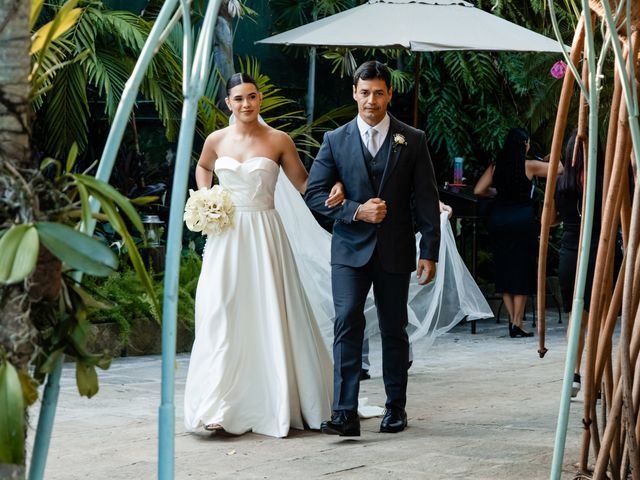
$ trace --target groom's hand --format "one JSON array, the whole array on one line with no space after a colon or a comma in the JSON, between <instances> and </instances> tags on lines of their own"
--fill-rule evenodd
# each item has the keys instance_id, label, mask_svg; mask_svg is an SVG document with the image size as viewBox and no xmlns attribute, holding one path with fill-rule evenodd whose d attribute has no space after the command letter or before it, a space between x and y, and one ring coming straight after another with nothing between
<instances>
[{"instance_id":1,"label":"groom's hand","mask_svg":"<svg viewBox=\"0 0 640 480\"><path fill-rule=\"evenodd\" d=\"M416 273L418 280L419 285L425 285L432 281L435 276L436 270L436 262L432 260L423 259L419 259L417 268Z\"/></svg>"},{"instance_id":2,"label":"groom's hand","mask_svg":"<svg viewBox=\"0 0 640 480\"><path fill-rule=\"evenodd\" d=\"M383 221L387 213L387 209L386 202L379 198L373 198L362 204L361 204L356 213L355 220L371 223L379 223Z\"/></svg>"}]
</instances>

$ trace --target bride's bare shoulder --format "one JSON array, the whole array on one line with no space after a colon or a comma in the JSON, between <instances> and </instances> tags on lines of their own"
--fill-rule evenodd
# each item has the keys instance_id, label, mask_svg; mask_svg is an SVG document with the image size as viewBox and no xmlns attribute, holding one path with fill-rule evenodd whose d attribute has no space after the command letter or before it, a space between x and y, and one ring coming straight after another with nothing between
<instances>
[{"instance_id":1,"label":"bride's bare shoulder","mask_svg":"<svg viewBox=\"0 0 640 480\"><path fill-rule=\"evenodd\" d=\"M270 136L270 140L278 144L284 145L288 145L292 142L291 138L286 132L276 129L272 127L267 127L269 128L268 135Z\"/></svg>"},{"instance_id":2,"label":"bride's bare shoulder","mask_svg":"<svg viewBox=\"0 0 640 480\"><path fill-rule=\"evenodd\" d=\"M218 141L224 138L229 134L231 130L231 126L229 126L224 128L216 130L212 132L208 135L206 140L209 141L214 141L212 142Z\"/></svg>"},{"instance_id":3,"label":"bride's bare shoulder","mask_svg":"<svg viewBox=\"0 0 640 480\"><path fill-rule=\"evenodd\" d=\"M205 140L204 144L205 148L211 148L216 150L216 146L220 144L230 133L229 127L225 127L225 128L214 131L209 134Z\"/></svg>"}]
</instances>

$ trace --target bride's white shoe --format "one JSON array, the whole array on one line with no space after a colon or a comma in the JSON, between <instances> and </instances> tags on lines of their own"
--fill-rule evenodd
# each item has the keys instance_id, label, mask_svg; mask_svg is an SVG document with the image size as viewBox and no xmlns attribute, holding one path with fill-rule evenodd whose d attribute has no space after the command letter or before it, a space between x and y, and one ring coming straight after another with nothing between
<instances>
[{"instance_id":1,"label":"bride's white shoe","mask_svg":"<svg viewBox=\"0 0 640 480\"><path fill-rule=\"evenodd\" d=\"M204 430L213 432L216 431L224 431L224 429L222 425L218 424L208 424L204 426Z\"/></svg>"}]
</instances>

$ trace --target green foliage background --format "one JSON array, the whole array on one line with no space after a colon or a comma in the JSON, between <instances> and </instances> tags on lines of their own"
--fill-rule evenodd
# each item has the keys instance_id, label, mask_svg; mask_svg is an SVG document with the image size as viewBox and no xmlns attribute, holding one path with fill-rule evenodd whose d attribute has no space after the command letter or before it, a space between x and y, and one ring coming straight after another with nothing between
<instances>
[{"instance_id":1,"label":"green foliage background","mask_svg":"<svg viewBox=\"0 0 640 480\"><path fill-rule=\"evenodd\" d=\"M562 81L551 77L550 70L561 54L454 51L421 53L419 117L419 128L426 130L439 181L448 180L452 172L453 156L465 156L465 174L471 183L495 156L510 128L523 127L531 133L533 140L532 154L542 156L548 153ZM411 124L411 98L413 94L413 72L417 54L404 51L346 49L332 50L320 49L321 56L318 67L317 105L322 108L335 97L331 90L344 89L346 94L341 99L350 101L348 76L356 65L367 59L375 58L386 63L398 74L411 81L407 92L397 91L390 111L403 120ZM324 0L295 2L288 0L276 0L268 3L273 23L273 33L281 32L366 2ZM472 2L476 7L554 39L546 0L477 0ZM571 43L579 5L575 0L565 0L555 5L564 42ZM287 47L283 53L288 56L305 56L309 49ZM256 5L261 2L248 0L247 4ZM306 72L300 71L299 75L305 78Z\"/></svg>"}]
</instances>

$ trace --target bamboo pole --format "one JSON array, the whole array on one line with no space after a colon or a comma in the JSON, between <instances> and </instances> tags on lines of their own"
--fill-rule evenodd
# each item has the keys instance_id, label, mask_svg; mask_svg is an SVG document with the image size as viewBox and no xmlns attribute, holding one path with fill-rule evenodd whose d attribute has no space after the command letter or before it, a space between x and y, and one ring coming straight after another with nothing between
<instances>
[{"instance_id":1,"label":"bamboo pole","mask_svg":"<svg viewBox=\"0 0 640 480\"><path fill-rule=\"evenodd\" d=\"M623 402L622 389L622 382L618 381L615 387L615 392L611 402L611 407L608 422L603 435L602 446L600 453L596 460L596 464L593 479L604 479L607 467L610 461L616 438L618 439L618 448L621 449L625 439L618 434L622 429L622 406ZM640 317L640 310L636 306L635 318L632 340L630 347L630 353L631 357L636 363L640 350ZM629 251L625 252L625 262L628 271L630 265L635 265L630 269L634 269L638 258L640 258L640 248L637 252L637 258L633 261L628 259ZM640 188L635 190L640 193ZM640 208L636 205L636 211ZM623 275L622 270L620 275Z\"/></svg>"},{"instance_id":2,"label":"bamboo pole","mask_svg":"<svg viewBox=\"0 0 640 480\"><path fill-rule=\"evenodd\" d=\"M603 280L599 283L594 274L593 285L600 285L600 288L592 288L589 315L594 315L600 325L600 331L596 332L590 331L593 339L594 333L601 341L597 342L595 378L591 384L594 392L598 392L598 387L602 382L603 370L605 374L605 389L602 407L602 425L606 427L606 398L611 398L613 389L613 377L610 360L611 344L610 340L604 330L612 333L620 306L622 289L622 282L617 282L615 295L612 291L613 281L613 266L615 258L616 240L616 232L620 216L616 215L607 232L606 224L601 227L599 249L595 265L602 265ZM621 195L617 177L611 180L612 171L617 158L619 169L625 158L621 144L617 142L619 113L620 109L621 87L616 70L614 76L614 91L610 114L610 118L603 172L601 218L605 218L607 212L620 212ZM590 427L590 431L586 432L583 439L581 462L581 469L586 469L588 459L589 443L588 439L593 438L594 453L600 450L598 428L597 417L595 399L590 406L585 391L585 408L592 412L592 422L585 422L585 427ZM611 457L616 458L615 447ZM615 198L615 205L611 206L612 198ZM603 261L602 251L607 252ZM606 315L607 321L603 322L602 317ZM624 176L624 168L620 176Z\"/></svg>"},{"instance_id":3,"label":"bamboo pole","mask_svg":"<svg viewBox=\"0 0 640 480\"><path fill-rule=\"evenodd\" d=\"M583 432L583 436L580 465L582 470L587 470L589 445L592 443L595 457L599 454L599 438L596 411L596 397L599 390L600 376L596 367L596 360L598 356L598 342L601 338L603 299L606 290L602 287L600 294L592 295L588 320L586 347L585 372L583 377L584 393L584 409L583 424L591 430ZM611 270L615 241L615 233L621 199L620 182L624 168L628 165L624 155L625 145L624 141L626 132L626 108L623 104L619 109L618 121L622 126L617 129L618 137L617 147L614 157L607 196L603 202L603 212L593 279L593 285L601 285L606 284L605 275ZM586 168L597 168L590 163Z\"/></svg>"},{"instance_id":4,"label":"bamboo pole","mask_svg":"<svg viewBox=\"0 0 640 480\"><path fill-rule=\"evenodd\" d=\"M640 355L636 357L635 366L635 373L633 387L633 399L635 411L636 419L636 437L640 439ZM633 337L636 338L640 335L640 321L636 318L635 326L634 330Z\"/></svg>"},{"instance_id":5,"label":"bamboo pole","mask_svg":"<svg viewBox=\"0 0 640 480\"><path fill-rule=\"evenodd\" d=\"M614 67L614 88L609 117L609 123L604 161L602 191L603 199L601 213L601 218L604 218L606 210L612 210L619 213L622 200L622 191L617 195L615 207L611 208L606 202L611 188L617 188L620 184L610 181L616 157L622 155L625 149L619 150L624 137L618 138L619 124L626 122L626 116L620 116L620 107L622 92L618 71ZM597 313L601 318L604 314L605 306L610 304L612 295L614 279L613 268L616 250L617 228L621 219L617 215L617 220L612 223L611 238L613 238L613 247L609 248L606 262L608 266L605 277L607 281L598 293L601 307ZM602 370L596 369L596 383L600 382ZM620 176L625 177L624 168ZM602 322L602 328L604 328L604 322ZM624 161L620 158L619 163ZM595 293L592 288L592 295Z\"/></svg>"},{"instance_id":6,"label":"bamboo pole","mask_svg":"<svg viewBox=\"0 0 640 480\"><path fill-rule=\"evenodd\" d=\"M581 226L581 241L578 256L578 262L571 317L570 342L569 354L565 368L565 383L569 381L572 375L566 373L571 366L571 372L575 363L575 350L570 343L579 343L580 325L584 303L584 290L587 277L593 222L594 198L596 189L597 155L599 84L597 77L593 28L595 16L591 11L587 2L583 0L583 13L585 17L589 11L589 22L585 21L585 61L589 64L587 69L589 82L588 89L588 146L584 159L586 167L586 179L583 200L583 212ZM591 420L596 417L595 408L590 408L585 401L585 416L583 422L586 428L583 432L583 457L581 463L581 468L586 471L590 430L593 431L594 445L596 453L599 446L597 428L597 424ZM585 398L589 398L590 392L589 388L592 377L593 353L594 349L587 344L587 360L585 388ZM595 332L600 329L593 327L590 314L589 319L589 332Z\"/></svg>"},{"instance_id":7,"label":"bamboo pole","mask_svg":"<svg viewBox=\"0 0 640 480\"><path fill-rule=\"evenodd\" d=\"M623 420L626 433L627 447L629 451L629 459L633 480L640 480L640 456L638 452L638 447L636 433L635 411L633 403L633 371L631 365L631 333L633 329L633 320L635 316L632 308L632 292L636 293L638 289L630 290L627 295L623 295L623 304L619 347L620 351L621 375L623 406ZM630 258L637 252L640 239L640 188L636 181L632 211L629 244ZM635 280L640 280L640 275L634 276L635 272L627 265L627 276L625 280L625 290L634 288ZM638 38L637 30L631 36L630 60L637 57L637 48L632 47L637 44ZM630 78L634 78L636 68L635 61L628 61ZM634 81L633 88L637 88Z\"/></svg>"},{"instance_id":8,"label":"bamboo pole","mask_svg":"<svg viewBox=\"0 0 640 480\"><path fill-rule=\"evenodd\" d=\"M551 149L543 207L541 218L541 227L539 247L539 254L537 288L537 303L539 346L538 352L541 358L547 353L545 345L546 262L548 247L548 238L552 219L555 215L555 209L554 196L557 177L557 170L560 159L569 110L575 82L575 76L568 71L564 78L556 119ZM582 17L577 25L571 49L570 62L578 63L584 44L584 21Z\"/></svg>"},{"instance_id":9,"label":"bamboo pole","mask_svg":"<svg viewBox=\"0 0 640 480\"><path fill-rule=\"evenodd\" d=\"M610 399L614 396L615 386L613 368L610 357L606 365L603 381L608 397L604 397L604 393L603 392L602 425L603 430L606 429L608 416L607 413L607 407L610 402L606 402L606 398ZM613 480L619 480L619 471L621 468L621 442L613 442L609 454L611 467L610 471L613 477Z\"/></svg>"},{"instance_id":10,"label":"bamboo pole","mask_svg":"<svg viewBox=\"0 0 640 480\"><path fill-rule=\"evenodd\" d=\"M598 351L596 361L596 380L598 383L601 381L605 367L611 360L612 337L617 320L618 314L622 304L622 296L624 280L624 269L622 268L619 273L614 292L608 310L601 335L604 340L598 344Z\"/></svg>"},{"instance_id":11,"label":"bamboo pole","mask_svg":"<svg viewBox=\"0 0 640 480\"><path fill-rule=\"evenodd\" d=\"M628 234L630 226L631 206L631 200L629 186L629 180L628 171L625 171L625 178L621 186L622 188L623 201L622 202L620 214L620 221L622 233L623 246L623 250L627 251L626 250L628 243Z\"/></svg>"},{"instance_id":12,"label":"bamboo pole","mask_svg":"<svg viewBox=\"0 0 640 480\"><path fill-rule=\"evenodd\" d=\"M618 138L618 130L620 114L619 113L621 105L622 93L622 88L619 73L616 67L614 69L614 88L612 96L612 101L610 109L609 122L605 155L605 166L603 174L603 185L608 186L610 185L610 178L613 165L614 157L617 145L616 139ZM614 119L618 119L618 121L614 121Z\"/></svg>"},{"instance_id":13,"label":"bamboo pole","mask_svg":"<svg viewBox=\"0 0 640 480\"><path fill-rule=\"evenodd\" d=\"M619 437L618 432L621 426L622 396L622 387L620 382L618 382L611 403L607 425L603 435L601 452L596 460L596 464L593 476L593 480L601 480L605 478L606 470L610 460L609 453L616 437ZM636 358L636 362L640 362L640 317L634 322L634 329L633 340L631 346L631 352L632 358ZM635 315L640 316L640 308Z\"/></svg>"}]
</instances>

